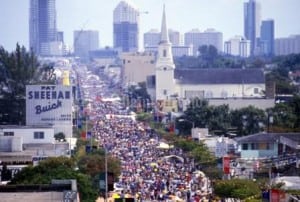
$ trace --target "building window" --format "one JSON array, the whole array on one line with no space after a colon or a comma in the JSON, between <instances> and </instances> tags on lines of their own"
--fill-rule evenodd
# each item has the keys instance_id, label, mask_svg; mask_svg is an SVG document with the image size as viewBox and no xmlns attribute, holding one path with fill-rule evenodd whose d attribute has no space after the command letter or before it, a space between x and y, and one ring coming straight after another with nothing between
<instances>
[{"instance_id":1,"label":"building window","mask_svg":"<svg viewBox=\"0 0 300 202\"><path fill-rule=\"evenodd\" d=\"M163 57L167 57L167 52L164 48L163 53Z\"/></svg>"},{"instance_id":2,"label":"building window","mask_svg":"<svg viewBox=\"0 0 300 202\"><path fill-rule=\"evenodd\" d=\"M259 93L259 89L258 88L254 88L254 94L258 94Z\"/></svg>"},{"instance_id":3,"label":"building window","mask_svg":"<svg viewBox=\"0 0 300 202\"><path fill-rule=\"evenodd\" d=\"M39 132L34 132L34 139L44 139L44 132L43 132L37 131Z\"/></svg>"},{"instance_id":4,"label":"building window","mask_svg":"<svg viewBox=\"0 0 300 202\"><path fill-rule=\"evenodd\" d=\"M256 143L251 143L251 150L257 150L258 146Z\"/></svg>"},{"instance_id":5,"label":"building window","mask_svg":"<svg viewBox=\"0 0 300 202\"><path fill-rule=\"evenodd\" d=\"M248 150L248 145L249 144L246 143L242 144L242 150Z\"/></svg>"},{"instance_id":6,"label":"building window","mask_svg":"<svg viewBox=\"0 0 300 202\"><path fill-rule=\"evenodd\" d=\"M163 95L167 95L167 90L165 88L163 91Z\"/></svg>"},{"instance_id":7,"label":"building window","mask_svg":"<svg viewBox=\"0 0 300 202\"><path fill-rule=\"evenodd\" d=\"M4 132L4 136L14 136L14 132Z\"/></svg>"}]
</instances>

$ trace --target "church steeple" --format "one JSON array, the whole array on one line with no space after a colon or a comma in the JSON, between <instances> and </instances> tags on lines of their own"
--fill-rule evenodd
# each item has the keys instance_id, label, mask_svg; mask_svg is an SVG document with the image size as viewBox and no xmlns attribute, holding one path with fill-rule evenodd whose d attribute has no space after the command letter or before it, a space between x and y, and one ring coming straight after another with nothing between
<instances>
[{"instance_id":1,"label":"church steeple","mask_svg":"<svg viewBox=\"0 0 300 202\"><path fill-rule=\"evenodd\" d=\"M160 43L169 43L168 29L167 28L166 19L165 6L164 4L163 11L162 21L161 28L161 38Z\"/></svg>"},{"instance_id":2,"label":"church steeple","mask_svg":"<svg viewBox=\"0 0 300 202\"><path fill-rule=\"evenodd\" d=\"M173 61L172 49L172 45L169 40L168 31L166 21L165 7L164 5L163 12L161 28L161 38L160 42L158 46L158 51L156 65L156 100L167 100L171 98L175 93L175 89L174 76L175 65Z\"/></svg>"}]
</instances>

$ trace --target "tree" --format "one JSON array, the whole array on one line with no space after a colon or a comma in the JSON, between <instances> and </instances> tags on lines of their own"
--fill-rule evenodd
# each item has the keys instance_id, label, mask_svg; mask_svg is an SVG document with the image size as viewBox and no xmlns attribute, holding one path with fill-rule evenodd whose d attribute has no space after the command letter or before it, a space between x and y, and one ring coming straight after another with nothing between
<instances>
[{"instance_id":1,"label":"tree","mask_svg":"<svg viewBox=\"0 0 300 202\"><path fill-rule=\"evenodd\" d=\"M217 59L218 55L218 50L212 45L206 46L208 45L203 45L198 48L198 50L200 54L199 58L200 57L205 63L205 66L208 67L213 67L215 64L215 60Z\"/></svg>"},{"instance_id":2,"label":"tree","mask_svg":"<svg viewBox=\"0 0 300 202\"><path fill-rule=\"evenodd\" d=\"M294 129L296 125L297 117L295 113L294 115L294 110L292 106L289 105L291 104L285 103L278 103L272 108L267 110L268 114L273 117L273 123L269 123L270 126L272 126L272 132L286 132ZM274 128L276 127L278 131L274 131Z\"/></svg>"},{"instance_id":3,"label":"tree","mask_svg":"<svg viewBox=\"0 0 300 202\"><path fill-rule=\"evenodd\" d=\"M214 191L216 195L222 198L232 198L244 200L248 198L253 196L257 196L261 194L261 191L259 187L255 182L251 180L239 179L233 179L231 180L217 180L214 185Z\"/></svg>"},{"instance_id":4,"label":"tree","mask_svg":"<svg viewBox=\"0 0 300 202\"><path fill-rule=\"evenodd\" d=\"M60 132L56 134L55 133L54 137L56 141L60 141L61 143L61 141L65 142L66 141L65 136L66 135L62 132Z\"/></svg>"},{"instance_id":5,"label":"tree","mask_svg":"<svg viewBox=\"0 0 300 202\"><path fill-rule=\"evenodd\" d=\"M98 150L96 151L86 155L79 159L78 163L78 167L80 171L87 174L93 178L97 175L102 172L105 172L105 154L103 150ZM107 163L108 171L112 173L113 173L115 177L119 176L121 172L121 165L119 160L108 155L107 157L108 159L107 158L108 165Z\"/></svg>"},{"instance_id":6,"label":"tree","mask_svg":"<svg viewBox=\"0 0 300 202\"><path fill-rule=\"evenodd\" d=\"M1 173L1 180L3 181L7 181L11 180L12 176L11 170L7 169L7 165L5 164L3 164L2 169L0 175Z\"/></svg>"},{"instance_id":7,"label":"tree","mask_svg":"<svg viewBox=\"0 0 300 202\"><path fill-rule=\"evenodd\" d=\"M209 101L198 98L194 98L196 99L191 100L190 104L188 105L187 109L184 113L183 119L189 120L194 122L195 126L196 128L196 126L204 128L204 127L208 126L208 121L210 118L212 113L211 109L208 104L208 102Z\"/></svg>"},{"instance_id":8,"label":"tree","mask_svg":"<svg viewBox=\"0 0 300 202\"><path fill-rule=\"evenodd\" d=\"M81 201L88 202L94 202L97 197L97 190L93 187L89 176L81 173L75 170L75 164L73 160L69 158L65 157L52 157L38 163L40 164L36 166L29 166L24 168L16 174L9 184L50 184L52 179L76 179L77 181L78 188Z\"/></svg>"},{"instance_id":9,"label":"tree","mask_svg":"<svg viewBox=\"0 0 300 202\"><path fill-rule=\"evenodd\" d=\"M180 131L181 134L190 134L190 130L192 126L192 123L194 123L194 127L207 128L211 131L220 132L222 134L226 134L228 130L231 126L231 116L228 105L214 106L209 106L208 101L202 99L196 98L190 101L192 102L188 106L186 111L185 111L183 116L178 118L176 122L176 126Z\"/></svg>"},{"instance_id":10,"label":"tree","mask_svg":"<svg viewBox=\"0 0 300 202\"><path fill-rule=\"evenodd\" d=\"M300 97L298 94L296 97L295 95L290 103L293 109L295 116L296 114L296 120L295 127L299 132L300 128Z\"/></svg>"},{"instance_id":11,"label":"tree","mask_svg":"<svg viewBox=\"0 0 300 202\"><path fill-rule=\"evenodd\" d=\"M231 118L232 116L231 122L231 126L237 129L237 135L239 136L243 136L260 132L260 131L264 130L264 125L266 125L266 123L267 119L264 111L260 109L256 108L252 106L249 106L249 107L238 109L231 111Z\"/></svg>"},{"instance_id":12,"label":"tree","mask_svg":"<svg viewBox=\"0 0 300 202\"><path fill-rule=\"evenodd\" d=\"M3 47L0 47L0 72L3 72L5 76L0 76L0 86L5 86L5 91L1 87L0 93L1 97L0 102L0 114L3 116L0 116L0 123L5 124L25 124L25 97L26 85L33 84L40 84L44 83L50 84L54 84L55 78L53 75L54 70L52 66L46 65L41 66L38 61L37 57L31 52L27 52L25 48L17 44L16 46L16 50L10 53L6 51Z\"/></svg>"},{"instance_id":13,"label":"tree","mask_svg":"<svg viewBox=\"0 0 300 202\"><path fill-rule=\"evenodd\" d=\"M212 115L210 120L209 121L209 130L214 131L220 131L222 135L228 133L228 130L231 126L231 116L228 105L222 105L218 106L212 106Z\"/></svg>"}]
</instances>

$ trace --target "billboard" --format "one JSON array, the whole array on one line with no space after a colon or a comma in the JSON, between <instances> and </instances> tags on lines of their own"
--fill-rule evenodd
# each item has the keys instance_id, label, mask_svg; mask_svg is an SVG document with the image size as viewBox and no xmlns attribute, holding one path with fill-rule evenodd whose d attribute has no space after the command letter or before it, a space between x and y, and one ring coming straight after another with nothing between
<instances>
[{"instance_id":1,"label":"billboard","mask_svg":"<svg viewBox=\"0 0 300 202\"><path fill-rule=\"evenodd\" d=\"M26 85L26 125L43 125L47 124L58 125L67 125L72 124L72 103L73 99L72 92L72 86L54 85Z\"/></svg>"}]
</instances>

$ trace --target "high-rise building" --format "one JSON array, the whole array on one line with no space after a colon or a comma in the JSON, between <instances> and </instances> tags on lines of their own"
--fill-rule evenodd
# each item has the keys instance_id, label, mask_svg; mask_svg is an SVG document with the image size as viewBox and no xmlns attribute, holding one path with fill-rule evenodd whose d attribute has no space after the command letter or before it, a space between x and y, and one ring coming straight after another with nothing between
<instances>
[{"instance_id":1,"label":"high-rise building","mask_svg":"<svg viewBox=\"0 0 300 202\"><path fill-rule=\"evenodd\" d=\"M30 7L29 30L29 41L30 49L38 55L41 55L42 49L47 50L42 47L49 47L52 42L57 41L56 15L55 0L30 0ZM46 55L48 54L44 52Z\"/></svg>"},{"instance_id":2,"label":"high-rise building","mask_svg":"<svg viewBox=\"0 0 300 202\"><path fill-rule=\"evenodd\" d=\"M202 32L201 33L199 29L194 29L190 31L185 33L184 36L184 42L185 46L188 46L193 45L193 55L197 55L198 54L198 50L200 46L207 45L207 46L212 45L219 51L217 52L222 52L223 50L223 34L213 29L207 29L206 31Z\"/></svg>"},{"instance_id":3,"label":"high-rise building","mask_svg":"<svg viewBox=\"0 0 300 202\"><path fill-rule=\"evenodd\" d=\"M244 35L251 43L251 48L250 46L251 51L251 55L254 55L258 46L257 45L257 39L260 35L260 26L261 12L261 8L259 3L254 0L248 0L250 1L244 3Z\"/></svg>"},{"instance_id":4,"label":"high-rise building","mask_svg":"<svg viewBox=\"0 0 300 202\"><path fill-rule=\"evenodd\" d=\"M181 37L182 39L180 32L175 30L170 29L168 30L169 38L169 39L172 44L172 46L180 46L182 45L182 41Z\"/></svg>"},{"instance_id":5,"label":"high-rise building","mask_svg":"<svg viewBox=\"0 0 300 202\"><path fill-rule=\"evenodd\" d=\"M281 55L296 54L300 53L300 35L292 35L292 36L284 38L279 38L275 39L275 55Z\"/></svg>"},{"instance_id":6,"label":"high-rise building","mask_svg":"<svg viewBox=\"0 0 300 202\"><path fill-rule=\"evenodd\" d=\"M275 55L274 54L274 20L270 19L268 20L263 20L261 26L260 41L260 45L262 53L263 54L269 56Z\"/></svg>"},{"instance_id":7,"label":"high-rise building","mask_svg":"<svg viewBox=\"0 0 300 202\"><path fill-rule=\"evenodd\" d=\"M130 2L127 0L122 0L117 6L114 10L113 13L113 38L114 48L118 49L123 52L125 52L138 51L139 47L139 16L140 14L136 6L135 6Z\"/></svg>"},{"instance_id":8,"label":"high-rise building","mask_svg":"<svg viewBox=\"0 0 300 202\"><path fill-rule=\"evenodd\" d=\"M58 31L57 34L57 41L64 42L64 32L62 31Z\"/></svg>"},{"instance_id":9,"label":"high-rise building","mask_svg":"<svg viewBox=\"0 0 300 202\"><path fill-rule=\"evenodd\" d=\"M160 32L156 29L152 29L148 31L149 32L144 33L144 48L149 47L157 47L159 43L160 39Z\"/></svg>"},{"instance_id":10,"label":"high-rise building","mask_svg":"<svg viewBox=\"0 0 300 202\"><path fill-rule=\"evenodd\" d=\"M74 31L74 54L84 60L89 58L89 51L91 51L95 50L99 48L99 35L98 31L90 30L76 30L78 31Z\"/></svg>"},{"instance_id":11,"label":"high-rise building","mask_svg":"<svg viewBox=\"0 0 300 202\"><path fill-rule=\"evenodd\" d=\"M161 33L156 29L151 29L151 30L145 33L144 34L144 48L151 47L157 47L160 41ZM168 31L169 39L172 44L172 46L181 46L182 44L182 39L181 35L179 31L174 31L176 30L169 29Z\"/></svg>"}]
</instances>

